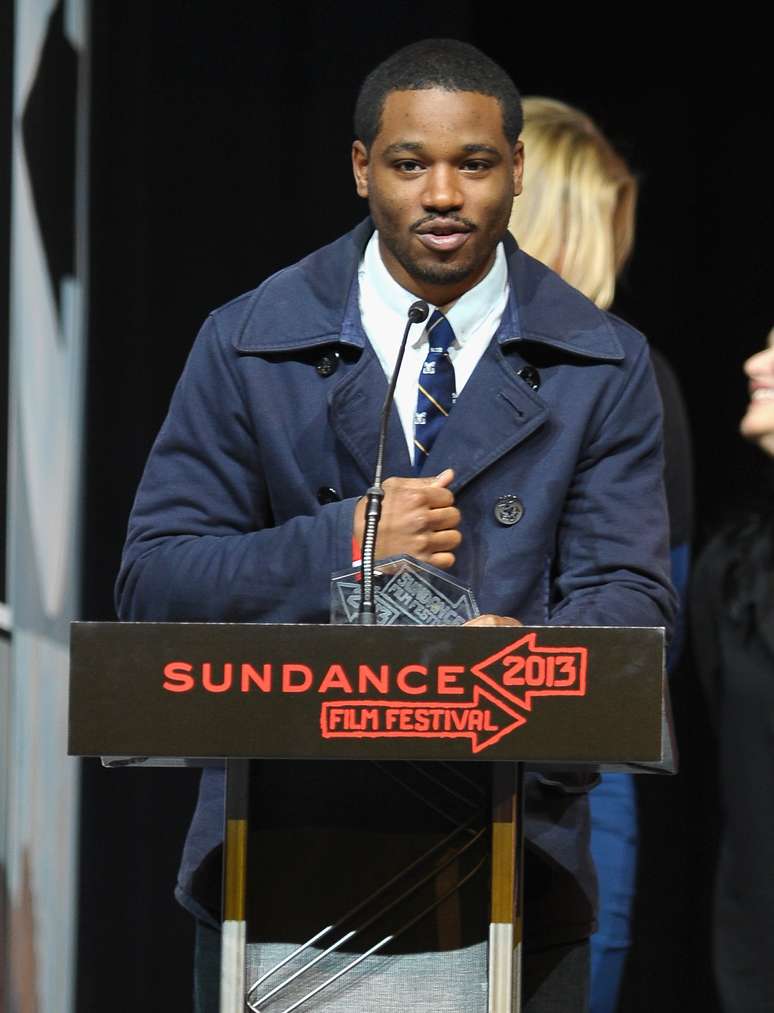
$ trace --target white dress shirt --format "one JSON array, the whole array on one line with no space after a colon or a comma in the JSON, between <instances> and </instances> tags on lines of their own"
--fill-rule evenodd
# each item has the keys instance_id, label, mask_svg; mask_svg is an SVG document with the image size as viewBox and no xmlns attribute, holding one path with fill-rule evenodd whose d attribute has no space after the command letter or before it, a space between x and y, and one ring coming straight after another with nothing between
<instances>
[{"instance_id":1,"label":"white dress shirt","mask_svg":"<svg viewBox=\"0 0 774 1013\"><path fill-rule=\"evenodd\" d=\"M494 263L484 278L447 308L445 314L455 334L455 339L448 351L455 372L456 391L459 395L496 331L506 307L509 293L509 280L503 244L497 245ZM380 254L377 231L375 230L367 246L359 268L359 304L363 326L389 381L394 368L409 308L418 298L396 282L384 264ZM410 333L395 391L395 400L411 461L414 453L414 415L416 410L418 379L429 348L426 328L415 325Z\"/></svg>"}]
</instances>

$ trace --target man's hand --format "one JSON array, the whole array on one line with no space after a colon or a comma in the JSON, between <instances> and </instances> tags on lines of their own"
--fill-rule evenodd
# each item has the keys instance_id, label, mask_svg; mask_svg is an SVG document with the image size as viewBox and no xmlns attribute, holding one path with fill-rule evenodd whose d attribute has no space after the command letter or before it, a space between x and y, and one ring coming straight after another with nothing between
<instances>
[{"instance_id":1,"label":"man's hand","mask_svg":"<svg viewBox=\"0 0 774 1013\"><path fill-rule=\"evenodd\" d=\"M462 624L465 626L490 627L518 627L523 625L520 621L514 618L501 616L490 614L483 614Z\"/></svg>"},{"instance_id":2,"label":"man's hand","mask_svg":"<svg viewBox=\"0 0 774 1013\"><path fill-rule=\"evenodd\" d=\"M375 559L396 555L407 554L442 569L449 569L455 562L454 550L461 544L462 536L458 529L461 519L460 511L454 506L454 495L448 487L455 475L450 468L433 477L410 478L390 477L383 482L384 495L375 551ZM356 506L353 525L353 535L358 544L362 543L366 500L362 498Z\"/></svg>"}]
</instances>

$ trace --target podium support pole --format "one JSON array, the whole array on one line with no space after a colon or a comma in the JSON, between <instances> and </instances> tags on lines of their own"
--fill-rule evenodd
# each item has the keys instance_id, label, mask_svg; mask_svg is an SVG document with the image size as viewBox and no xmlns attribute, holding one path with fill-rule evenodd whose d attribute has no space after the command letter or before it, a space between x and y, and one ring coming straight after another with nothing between
<instances>
[{"instance_id":1,"label":"podium support pole","mask_svg":"<svg viewBox=\"0 0 774 1013\"><path fill-rule=\"evenodd\" d=\"M245 989L246 900L249 787L250 761L243 759L228 759L226 765L226 797L223 888L223 910L221 960L220 1013L243 1013Z\"/></svg>"},{"instance_id":2,"label":"podium support pole","mask_svg":"<svg viewBox=\"0 0 774 1013\"><path fill-rule=\"evenodd\" d=\"M489 974L488 1013L520 1013L522 1006L523 877L523 804L524 764L497 762L492 766L491 913L489 943Z\"/></svg>"}]
</instances>

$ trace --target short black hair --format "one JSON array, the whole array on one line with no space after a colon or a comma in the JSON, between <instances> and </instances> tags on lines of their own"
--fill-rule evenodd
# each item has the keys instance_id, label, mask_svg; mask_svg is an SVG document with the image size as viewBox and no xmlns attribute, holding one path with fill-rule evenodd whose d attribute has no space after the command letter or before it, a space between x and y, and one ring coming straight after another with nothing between
<instances>
[{"instance_id":1,"label":"short black hair","mask_svg":"<svg viewBox=\"0 0 774 1013\"><path fill-rule=\"evenodd\" d=\"M378 65L366 78L359 92L354 115L355 135L369 150L380 129L382 113L387 96L394 91L410 91L437 88L448 91L475 92L496 98L501 106L504 134L514 146L524 125L520 96L510 76L493 60L471 44L454 39L439 38L422 40L402 48Z\"/></svg>"}]
</instances>

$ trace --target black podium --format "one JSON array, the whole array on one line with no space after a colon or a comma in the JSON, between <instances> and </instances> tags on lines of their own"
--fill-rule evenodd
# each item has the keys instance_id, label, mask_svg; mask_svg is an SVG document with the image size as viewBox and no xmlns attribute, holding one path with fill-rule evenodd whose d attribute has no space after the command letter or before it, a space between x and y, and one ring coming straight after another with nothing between
<instances>
[{"instance_id":1,"label":"black podium","mask_svg":"<svg viewBox=\"0 0 774 1013\"><path fill-rule=\"evenodd\" d=\"M664 662L664 637L662 629L593 627L373 627L212 623L76 623L72 626L69 753L102 757L106 765L227 765L227 792L224 861L224 917L221 1013L262 1008L246 1003L244 973L247 812L247 765L249 758L490 762L493 773L490 868L489 1011L507 1013L520 1009L521 883L520 782L525 764L546 770L569 767L674 773L676 762ZM312 992L300 1007L314 1010Z\"/></svg>"}]
</instances>

